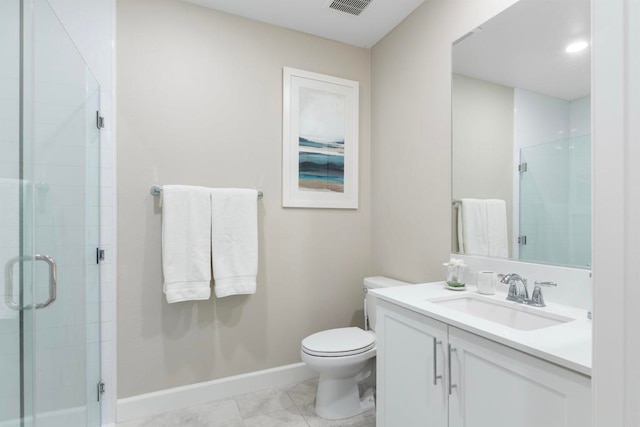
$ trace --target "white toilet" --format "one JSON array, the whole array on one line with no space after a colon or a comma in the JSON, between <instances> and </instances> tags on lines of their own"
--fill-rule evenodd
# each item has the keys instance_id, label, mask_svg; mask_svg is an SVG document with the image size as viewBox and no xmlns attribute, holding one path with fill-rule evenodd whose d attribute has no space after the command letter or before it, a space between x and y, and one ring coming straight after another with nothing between
<instances>
[{"instance_id":1,"label":"white toilet","mask_svg":"<svg viewBox=\"0 0 640 427\"><path fill-rule=\"evenodd\" d=\"M315 409L318 416L328 419L340 419L354 416L373 408L375 404L373 391L369 390L360 396L358 384L368 378L375 366L371 363L376 354L375 319L375 297L368 294L368 290L409 284L384 277L365 278L363 287L365 294L364 308L365 316L365 330L355 327L333 329L315 333L302 340L301 357L306 364L320 373Z\"/></svg>"}]
</instances>

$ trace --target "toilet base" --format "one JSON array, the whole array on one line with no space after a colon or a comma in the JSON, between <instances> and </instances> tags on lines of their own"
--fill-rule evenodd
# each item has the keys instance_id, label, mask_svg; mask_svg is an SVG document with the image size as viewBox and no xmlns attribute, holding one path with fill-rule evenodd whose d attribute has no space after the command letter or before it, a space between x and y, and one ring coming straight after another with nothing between
<instances>
[{"instance_id":1,"label":"toilet base","mask_svg":"<svg viewBox=\"0 0 640 427\"><path fill-rule=\"evenodd\" d=\"M318 384L315 409L318 416L327 419L334 420L347 418L355 416L374 408L375 404L373 390L369 390L360 396L359 389L361 384L371 377L375 369L374 363L376 351L375 347L361 353L344 356L327 357L311 355L301 349L301 358L307 365L320 373Z\"/></svg>"},{"instance_id":2,"label":"toilet base","mask_svg":"<svg viewBox=\"0 0 640 427\"><path fill-rule=\"evenodd\" d=\"M341 419L352 417L368 411L375 408L375 400L373 390L369 389L360 397L358 382L353 378L342 379L330 378L325 378L321 375L319 380L315 408L317 415L323 418L332 420Z\"/></svg>"}]
</instances>

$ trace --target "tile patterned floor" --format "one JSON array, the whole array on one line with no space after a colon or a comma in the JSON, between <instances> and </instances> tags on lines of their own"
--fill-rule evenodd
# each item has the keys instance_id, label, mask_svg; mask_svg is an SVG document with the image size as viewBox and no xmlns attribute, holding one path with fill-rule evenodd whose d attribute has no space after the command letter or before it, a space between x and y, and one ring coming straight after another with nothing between
<instances>
[{"instance_id":1,"label":"tile patterned floor","mask_svg":"<svg viewBox=\"0 0 640 427\"><path fill-rule=\"evenodd\" d=\"M232 399L194 406L148 418L118 424L117 427L375 427L375 412L371 411L348 419L331 421L323 419L317 416L314 409L317 380L309 380L298 384L244 395Z\"/></svg>"}]
</instances>

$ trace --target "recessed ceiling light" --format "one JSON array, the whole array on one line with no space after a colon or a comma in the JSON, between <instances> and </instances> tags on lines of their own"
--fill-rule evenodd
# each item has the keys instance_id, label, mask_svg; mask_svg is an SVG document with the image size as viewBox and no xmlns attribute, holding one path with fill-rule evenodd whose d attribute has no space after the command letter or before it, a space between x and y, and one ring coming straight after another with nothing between
<instances>
[{"instance_id":1,"label":"recessed ceiling light","mask_svg":"<svg viewBox=\"0 0 640 427\"><path fill-rule=\"evenodd\" d=\"M579 52L585 49L589 46L589 43L585 41L580 41L569 44L566 48L565 51L568 53L572 53Z\"/></svg>"}]
</instances>

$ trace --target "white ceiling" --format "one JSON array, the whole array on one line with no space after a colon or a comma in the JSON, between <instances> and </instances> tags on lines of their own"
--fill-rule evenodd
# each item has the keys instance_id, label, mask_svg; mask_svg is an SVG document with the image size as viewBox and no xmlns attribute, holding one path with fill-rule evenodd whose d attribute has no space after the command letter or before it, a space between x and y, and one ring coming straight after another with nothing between
<instances>
[{"instance_id":1,"label":"white ceiling","mask_svg":"<svg viewBox=\"0 0 640 427\"><path fill-rule=\"evenodd\" d=\"M568 44L577 40L590 40L590 0L522 0L481 26L482 30L455 45L453 52L453 72L512 87L522 88L567 100L572 100L588 95L590 91L590 48L579 53L569 54L564 51Z\"/></svg>"},{"instance_id":2,"label":"white ceiling","mask_svg":"<svg viewBox=\"0 0 640 427\"><path fill-rule=\"evenodd\" d=\"M188 2L280 26L362 47L369 48L374 45L418 7L425 0L373 0L359 16L355 16L324 7L328 0L183 0Z\"/></svg>"}]
</instances>

